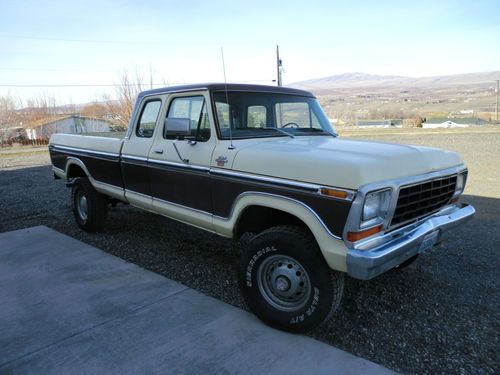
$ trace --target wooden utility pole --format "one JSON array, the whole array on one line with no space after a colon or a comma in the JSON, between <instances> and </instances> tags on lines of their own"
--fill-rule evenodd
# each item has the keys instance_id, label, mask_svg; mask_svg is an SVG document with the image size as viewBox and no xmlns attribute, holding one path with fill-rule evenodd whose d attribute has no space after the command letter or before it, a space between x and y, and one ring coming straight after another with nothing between
<instances>
[{"instance_id":1,"label":"wooden utility pole","mask_svg":"<svg viewBox=\"0 0 500 375\"><path fill-rule=\"evenodd\" d=\"M278 86L282 86L282 60L280 59L279 52L279 47L277 44L276 49L276 55L277 61L276 59L277 65L277 84Z\"/></svg>"},{"instance_id":2,"label":"wooden utility pole","mask_svg":"<svg viewBox=\"0 0 500 375\"><path fill-rule=\"evenodd\" d=\"M496 96L496 104L495 108L496 114L496 124L500 123L499 122L499 86L500 80L496 80L496 90L495 88Z\"/></svg>"}]
</instances>

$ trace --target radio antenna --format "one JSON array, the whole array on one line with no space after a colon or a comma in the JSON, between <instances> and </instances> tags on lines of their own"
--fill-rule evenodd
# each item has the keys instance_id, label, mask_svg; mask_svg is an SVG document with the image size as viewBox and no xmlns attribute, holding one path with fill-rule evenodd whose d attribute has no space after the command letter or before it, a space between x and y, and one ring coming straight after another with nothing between
<instances>
[{"instance_id":1,"label":"radio antenna","mask_svg":"<svg viewBox=\"0 0 500 375\"><path fill-rule=\"evenodd\" d=\"M231 114L230 107L228 99L228 91L227 84L225 67L224 56L223 47L221 47L221 54L223 70L224 78L225 89L226 103L228 105L229 135L230 140L230 144L228 148L231 150L236 148L233 144L232 139L231 118Z\"/></svg>"}]
</instances>

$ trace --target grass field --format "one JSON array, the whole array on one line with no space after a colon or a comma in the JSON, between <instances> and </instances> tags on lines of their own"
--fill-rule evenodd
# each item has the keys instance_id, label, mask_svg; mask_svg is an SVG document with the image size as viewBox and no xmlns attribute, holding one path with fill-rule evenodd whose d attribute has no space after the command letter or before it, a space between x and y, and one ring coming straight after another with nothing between
<instances>
[{"instance_id":1,"label":"grass field","mask_svg":"<svg viewBox=\"0 0 500 375\"><path fill-rule=\"evenodd\" d=\"M470 194L487 197L500 198L500 126L493 127L446 129L338 129L340 135L347 138L366 139L377 141L399 143L441 148L458 152L467 165L469 170L468 180L465 194Z\"/></svg>"}]
</instances>

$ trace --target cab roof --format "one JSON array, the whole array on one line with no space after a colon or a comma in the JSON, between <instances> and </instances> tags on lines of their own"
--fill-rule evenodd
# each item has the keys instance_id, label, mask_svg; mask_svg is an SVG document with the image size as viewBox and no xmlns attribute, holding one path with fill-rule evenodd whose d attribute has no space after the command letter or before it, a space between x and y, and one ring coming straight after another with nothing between
<instances>
[{"instance_id":1,"label":"cab roof","mask_svg":"<svg viewBox=\"0 0 500 375\"><path fill-rule=\"evenodd\" d=\"M227 89L228 92L236 91L259 92L273 93L295 95L311 97L315 96L310 92L293 88L265 85L244 84L230 83L227 84L223 83L202 83L200 84L178 85L144 91L139 94L139 98L146 96L156 95L180 92L205 90L214 91L224 91Z\"/></svg>"}]
</instances>

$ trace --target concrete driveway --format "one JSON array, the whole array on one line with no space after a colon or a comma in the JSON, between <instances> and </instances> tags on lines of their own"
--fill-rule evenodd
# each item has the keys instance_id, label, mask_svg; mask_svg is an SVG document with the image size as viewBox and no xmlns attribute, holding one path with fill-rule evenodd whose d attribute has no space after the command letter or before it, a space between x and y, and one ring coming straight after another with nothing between
<instances>
[{"instance_id":1,"label":"concrete driveway","mask_svg":"<svg viewBox=\"0 0 500 375\"><path fill-rule=\"evenodd\" d=\"M265 326L251 314L199 293L180 284L151 272L45 227L41 226L0 234L0 374L19 373L94 373L180 373L325 374L383 374L391 372L380 366L304 336L288 334Z\"/></svg>"}]
</instances>

